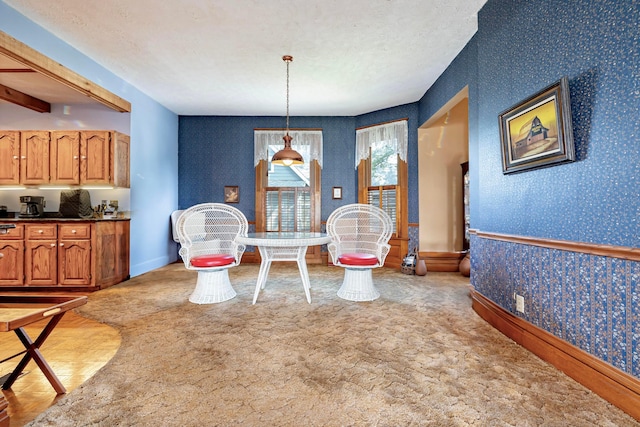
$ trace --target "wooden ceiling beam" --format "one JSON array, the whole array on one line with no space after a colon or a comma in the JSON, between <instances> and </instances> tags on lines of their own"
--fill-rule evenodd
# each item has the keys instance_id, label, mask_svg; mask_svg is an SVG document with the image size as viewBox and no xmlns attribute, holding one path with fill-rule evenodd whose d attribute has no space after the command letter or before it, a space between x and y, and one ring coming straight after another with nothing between
<instances>
[{"instance_id":1,"label":"wooden ceiling beam","mask_svg":"<svg viewBox=\"0 0 640 427\"><path fill-rule=\"evenodd\" d=\"M0 68L0 73L34 73L37 71L25 68L10 69L8 68L2 69L4 68Z\"/></svg>"},{"instance_id":2,"label":"wooden ceiling beam","mask_svg":"<svg viewBox=\"0 0 640 427\"><path fill-rule=\"evenodd\" d=\"M123 112L131 112L131 103L67 68L5 33L0 30L0 53L1 53L38 72L72 88L109 107L116 111Z\"/></svg>"},{"instance_id":3,"label":"wooden ceiling beam","mask_svg":"<svg viewBox=\"0 0 640 427\"><path fill-rule=\"evenodd\" d=\"M4 100L23 107L42 113L51 113L51 107L49 103L4 85L0 84L0 99Z\"/></svg>"}]
</instances>

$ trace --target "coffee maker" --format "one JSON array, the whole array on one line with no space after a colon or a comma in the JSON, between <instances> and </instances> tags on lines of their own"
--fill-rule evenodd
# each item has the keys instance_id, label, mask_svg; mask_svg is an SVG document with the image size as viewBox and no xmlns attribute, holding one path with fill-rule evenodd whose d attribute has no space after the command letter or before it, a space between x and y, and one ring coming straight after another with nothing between
<instances>
[{"instance_id":1,"label":"coffee maker","mask_svg":"<svg viewBox=\"0 0 640 427\"><path fill-rule=\"evenodd\" d=\"M20 218L35 218L44 216L44 208L45 204L44 197L40 196L20 196L21 207L19 215Z\"/></svg>"}]
</instances>

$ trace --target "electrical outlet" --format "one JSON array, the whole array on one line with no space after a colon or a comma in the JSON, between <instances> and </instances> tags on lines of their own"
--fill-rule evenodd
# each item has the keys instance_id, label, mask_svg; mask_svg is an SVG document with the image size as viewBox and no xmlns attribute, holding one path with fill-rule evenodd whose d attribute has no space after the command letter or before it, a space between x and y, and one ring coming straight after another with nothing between
<instances>
[{"instance_id":1,"label":"electrical outlet","mask_svg":"<svg viewBox=\"0 0 640 427\"><path fill-rule=\"evenodd\" d=\"M523 313L525 312L525 304L524 297L516 294L516 311Z\"/></svg>"}]
</instances>

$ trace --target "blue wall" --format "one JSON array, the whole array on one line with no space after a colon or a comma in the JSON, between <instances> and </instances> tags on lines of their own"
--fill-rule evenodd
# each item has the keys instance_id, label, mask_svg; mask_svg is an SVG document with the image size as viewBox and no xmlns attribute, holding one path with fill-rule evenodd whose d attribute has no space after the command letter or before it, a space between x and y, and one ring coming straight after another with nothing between
<instances>
[{"instance_id":1,"label":"blue wall","mask_svg":"<svg viewBox=\"0 0 640 427\"><path fill-rule=\"evenodd\" d=\"M176 259L176 249L170 238L169 215L178 205L178 120L177 116L129 84L122 78L113 74L100 65L0 1L0 30L130 102L132 106L130 131L131 141L131 184L130 201L132 214L131 227L131 275L135 276L164 265Z\"/></svg>"},{"instance_id":2,"label":"blue wall","mask_svg":"<svg viewBox=\"0 0 640 427\"><path fill-rule=\"evenodd\" d=\"M420 102L421 120L426 119L464 86L469 84L471 205L471 227L483 232L637 248L639 240L640 192L640 101L640 10L636 1L598 2L583 0L490 0L479 13L479 31ZM629 374L640 377L640 263L620 258L548 248L471 236L472 282L475 289L504 308ZM501 112L564 76L569 78L573 127L577 161L573 163L508 175L502 173L498 116ZM516 313L513 292L524 296L527 303L525 313Z\"/></svg>"},{"instance_id":3,"label":"blue wall","mask_svg":"<svg viewBox=\"0 0 640 427\"><path fill-rule=\"evenodd\" d=\"M640 120L638 115L640 91L640 8L636 0L605 1L571 0L528 1L490 0L479 14L478 50L479 151L476 163L480 165L478 207L472 226L481 230L595 243L637 247L639 241L640 171L638 164L639 154ZM572 114L577 159L575 163L506 176L502 174L497 116L500 112L564 76L569 77Z\"/></svg>"},{"instance_id":4,"label":"blue wall","mask_svg":"<svg viewBox=\"0 0 640 427\"><path fill-rule=\"evenodd\" d=\"M181 116L179 120L179 186L180 190L179 203L181 208L204 202L222 202L224 185L238 185L240 189L240 203L236 206L242 210L250 221L255 221L255 200L254 147L253 132L255 128L284 128L285 117L233 117L211 116ZM409 139L409 150L410 192L417 194L417 103L387 109L357 117L290 117L290 128L318 128L323 130L322 206L321 217L323 221L339 206L357 201L357 171L355 167L355 135L356 127L369 125L408 117L410 126ZM417 200L410 199L410 221L418 221ZM343 188L342 200L332 200L332 190L334 186Z\"/></svg>"}]
</instances>

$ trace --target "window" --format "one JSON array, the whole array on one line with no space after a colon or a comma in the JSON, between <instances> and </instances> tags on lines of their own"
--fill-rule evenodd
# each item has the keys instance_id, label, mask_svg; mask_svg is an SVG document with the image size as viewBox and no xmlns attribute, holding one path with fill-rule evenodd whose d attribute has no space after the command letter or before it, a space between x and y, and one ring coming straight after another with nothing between
<instances>
[{"instance_id":1,"label":"window","mask_svg":"<svg viewBox=\"0 0 640 427\"><path fill-rule=\"evenodd\" d=\"M310 163L309 146L301 146L298 151L303 157L305 163L301 165L285 166L275 165L268 161L267 187L265 189L265 231L311 231ZM269 144L269 159L282 148L284 144Z\"/></svg>"},{"instance_id":2,"label":"window","mask_svg":"<svg viewBox=\"0 0 640 427\"><path fill-rule=\"evenodd\" d=\"M397 233L397 186L393 185L384 186L380 185L381 186L369 186L367 189L367 203L379 207L387 213L391 217L394 227L392 232Z\"/></svg>"},{"instance_id":3,"label":"window","mask_svg":"<svg viewBox=\"0 0 640 427\"><path fill-rule=\"evenodd\" d=\"M359 202L376 205L389 214L394 223L394 232L397 237L406 237L408 233L408 220L406 204L407 196L407 169L406 156L408 139L407 120L403 120L390 123L358 129L356 133L356 166L358 170Z\"/></svg>"},{"instance_id":4,"label":"window","mask_svg":"<svg viewBox=\"0 0 640 427\"><path fill-rule=\"evenodd\" d=\"M311 231L311 206L310 187L304 187L293 188L289 187L268 187L266 190L266 231L281 231L286 232L307 231Z\"/></svg>"},{"instance_id":5,"label":"window","mask_svg":"<svg viewBox=\"0 0 640 427\"><path fill-rule=\"evenodd\" d=\"M394 144L389 144L388 141L377 141L372 143L370 147L371 167L371 185L374 186L393 185L397 184L397 176L398 158Z\"/></svg>"},{"instance_id":6,"label":"window","mask_svg":"<svg viewBox=\"0 0 640 427\"><path fill-rule=\"evenodd\" d=\"M289 134L294 138L291 146L303 156L304 164L287 167L271 164L270 158L285 145L282 139L284 130L255 130L254 134L256 171L256 231L280 232L301 231L320 231L320 206L314 202L320 199L319 182L322 158L322 131L290 131Z\"/></svg>"}]
</instances>

